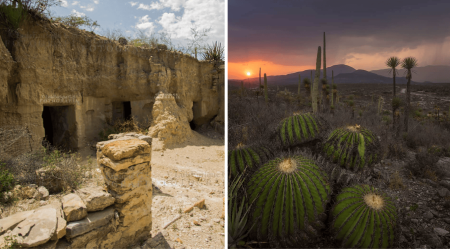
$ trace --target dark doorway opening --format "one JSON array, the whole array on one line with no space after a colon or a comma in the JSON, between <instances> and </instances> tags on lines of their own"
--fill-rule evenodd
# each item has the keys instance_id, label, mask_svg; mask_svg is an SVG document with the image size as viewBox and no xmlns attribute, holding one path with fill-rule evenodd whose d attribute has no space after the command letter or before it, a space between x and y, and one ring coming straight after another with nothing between
<instances>
[{"instance_id":1,"label":"dark doorway opening","mask_svg":"<svg viewBox=\"0 0 450 249\"><path fill-rule=\"evenodd\" d=\"M45 130L45 137L43 141L43 144L47 142L51 144L49 145L53 145L53 129L51 117L50 107L48 106L44 106L44 109L42 115L44 128Z\"/></svg>"},{"instance_id":2,"label":"dark doorway opening","mask_svg":"<svg viewBox=\"0 0 450 249\"><path fill-rule=\"evenodd\" d=\"M45 133L45 137L43 145L47 145L48 144L59 149L68 150L76 150L78 142L76 131L75 112L74 106L44 106L44 109L42 115Z\"/></svg>"},{"instance_id":3,"label":"dark doorway opening","mask_svg":"<svg viewBox=\"0 0 450 249\"><path fill-rule=\"evenodd\" d=\"M195 130L196 126L193 120L190 122L189 122L191 130Z\"/></svg>"},{"instance_id":4,"label":"dark doorway opening","mask_svg":"<svg viewBox=\"0 0 450 249\"><path fill-rule=\"evenodd\" d=\"M128 100L127 102L123 102L123 108L124 120L130 120L132 116L131 109L131 104Z\"/></svg>"}]
</instances>

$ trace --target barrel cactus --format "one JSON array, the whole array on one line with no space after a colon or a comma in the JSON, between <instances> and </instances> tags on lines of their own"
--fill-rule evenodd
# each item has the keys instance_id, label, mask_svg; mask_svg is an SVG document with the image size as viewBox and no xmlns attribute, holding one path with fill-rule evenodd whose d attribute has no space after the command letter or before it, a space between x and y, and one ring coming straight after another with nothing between
<instances>
[{"instance_id":1,"label":"barrel cactus","mask_svg":"<svg viewBox=\"0 0 450 249\"><path fill-rule=\"evenodd\" d=\"M380 159L380 154L379 150L380 148L377 136L368 129L362 128L358 125L353 126L348 126L341 128L339 128L331 132L324 144L324 150L326 155L334 162L345 168L356 172L374 164Z\"/></svg>"},{"instance_id":2,"label":"barrel cactus","mask_svg":"<svg viewBox=\"0 0 450 249\"><path fill-rule=\"evenodd\" d=\"M320 229L324 227L324 221L326 220L325 207L328 202L331 191L327 175L314 162L314 161L303 156L294 156L286 158L277 158L266 163L251 175L247 187L247 191L250 203L254 203L251 213L251 223L255 225L251 232L251 236L255 237L260 241L269 241L273 247L283 246L284 247L291 247L298 246L312 238L317 236Z\"/></svg>"},{"instance_id":3,"label":"barrel cactus","mask_svg":"<svg viewBox=\"0 0 450 249\"><path fill-rule=\"evenodd\" d=\"M345 188L337 197L336 203L331 212L331 216L332 220L331 229L335 239L341 241L342 247L351 248L355 247L364 248L381 248L394 247L394 243L397 232L397 224L398 218L396 209L391 199L384 193L375 189L374 187L367 185L357 185Z\"/></svg>"},{"instance_id":4,"label":"barrel cactus","mask_svg":"<svg viewBox=\"0 0 450 249\"><path fill-rule=\"evenodd\" d=\"M278 128L278 132L281 139L283 146L294 146L317 139L322 135L324 130L325 130L324 121L315 116L308 113L303 114L295 114L289 117L282 120Z\"/></svg>"},{"instance_id":5,"label":"barrel cactus","mask_svg":"<svg viewBox=\"0 0 450 249\"><path fill-rule=\"evenodd\" d=\"M230 177L233 178L244 171L247 167L254 168L264 163L270 159L273 154L266 146L259 145L247 146L240 143L234 149L229 151L228 154L229 159L228 161L229 167Z\"/></svg>"}]
</instances>

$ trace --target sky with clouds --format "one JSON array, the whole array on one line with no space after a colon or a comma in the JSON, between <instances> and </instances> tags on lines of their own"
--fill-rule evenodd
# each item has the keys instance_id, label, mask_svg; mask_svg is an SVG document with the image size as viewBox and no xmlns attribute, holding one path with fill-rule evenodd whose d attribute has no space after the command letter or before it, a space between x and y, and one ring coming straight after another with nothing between
<instances>
[{"instance_id":1,"label":"sky with clouds","mask_svg":"<svg viewBox=\"0 0 450 249\"><path fill-rule=\"evenodd\" d=\"M247 71L257 74L260 68L269 75L280 75L314 68L317 54L317 48L323 44L323 32L326 32L327 43L326 47L327 65L346 64L355 68L367 70L383 69L386 59L391 56L405 57L412 56L418 58L419 66L434 65L450 65L450 1L446 0L341 0L337 1L331 0L228 0L228 66L229 78L242 79Z\"/></svg>"},{"instance_id":2,"label":"sky with clouds","mask_svg":"<svg viewBox=\"0 0 450 249\"><path fill-rule=\"evenodd\" d=\"M204 41L205 44L211 44L216 41L225 44L225 0L153 0L139 1L103 0L62 0L61 5L50 9L52 16L67 16L73 14L79 16L87 16L91 19L97 22L101 26L94 31L100 35L108 29L113 30L118 29L122 30L125 35L133 37L138 31L142 31L149 35L164 32L170 35L173 45L186 46L188 43L188 39L192 39L191 28L195 28L199 31L206 29L210 29Z\"/></svg>"}]
</instances>

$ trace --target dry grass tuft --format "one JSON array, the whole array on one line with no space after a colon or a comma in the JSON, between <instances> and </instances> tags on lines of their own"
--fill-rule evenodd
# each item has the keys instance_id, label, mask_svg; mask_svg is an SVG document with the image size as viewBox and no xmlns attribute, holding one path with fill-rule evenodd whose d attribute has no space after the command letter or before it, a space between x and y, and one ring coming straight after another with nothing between
<instances>
[{"instance_id":1,"label":"dry grass tuft","mask_svg":"<svg viewBox=\"0 0 450 249\"><path fill-rule=\"evenodd\" d=\"M389 184L389 188L394 189L403 189L405 187L403 183L403 181L401 177L399 172L397 171L391 176Z\"/></svg>"}]
</instances>

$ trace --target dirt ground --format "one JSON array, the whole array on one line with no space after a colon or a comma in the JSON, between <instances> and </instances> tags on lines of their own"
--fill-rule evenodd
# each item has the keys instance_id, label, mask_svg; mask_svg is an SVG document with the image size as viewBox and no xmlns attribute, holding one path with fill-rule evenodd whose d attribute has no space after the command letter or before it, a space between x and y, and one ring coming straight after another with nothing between
<instances>
[{"instance_id":1,"label":"dirt ground","mask_svg":"<svg viewBox=\"0 0 450 249\"><path fill-rule=\"evenodd\" d=\"M152 213L153 221L151 234L153 238L144 243L143 248L188 248L223 248L225 244L224 227L224 220L221 216L224 209L223 202L225 185L224 180L224 142L219 135L209 131L208 138L194 131L194 138L184 143L165 150L152 152L152 177L153 183L156 187L153 193ZM185 210L204 198L205 207L201 209L195 207L190 213L184 213ZM164 229L168 223L178 217L182 217ZM209 137L216 137L215 140Z\"/></svg>"}]
</instances>

